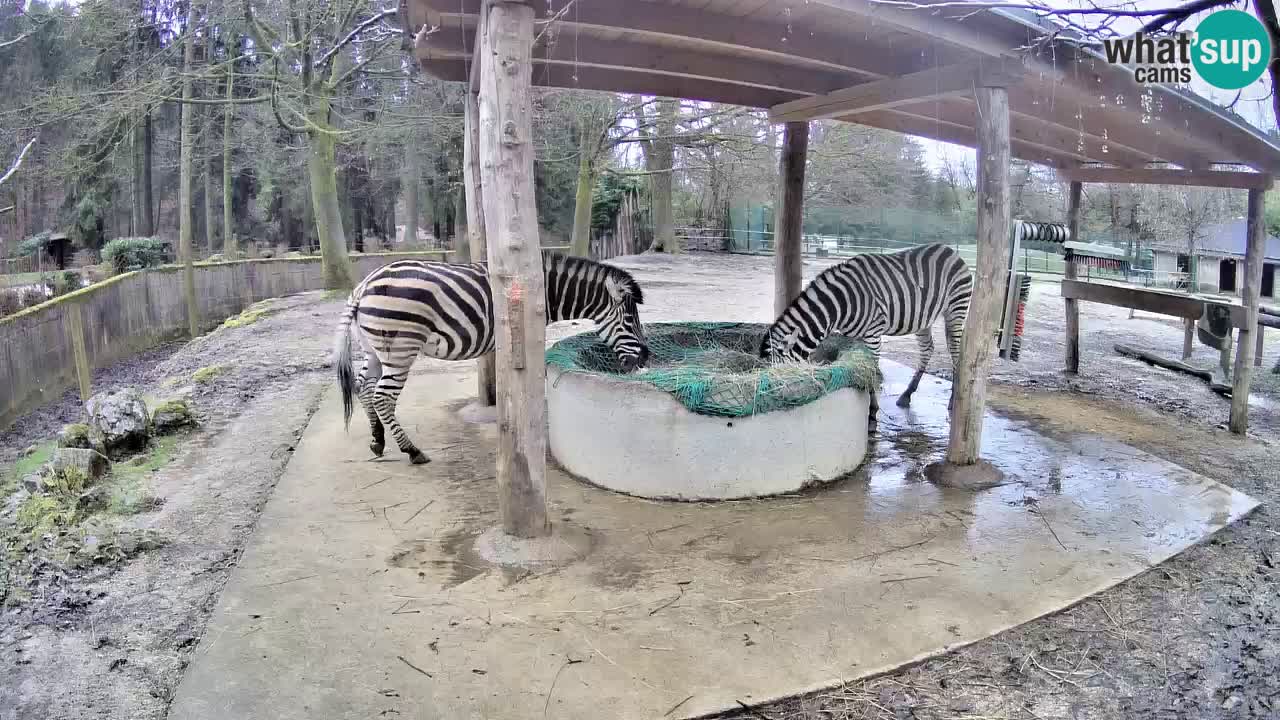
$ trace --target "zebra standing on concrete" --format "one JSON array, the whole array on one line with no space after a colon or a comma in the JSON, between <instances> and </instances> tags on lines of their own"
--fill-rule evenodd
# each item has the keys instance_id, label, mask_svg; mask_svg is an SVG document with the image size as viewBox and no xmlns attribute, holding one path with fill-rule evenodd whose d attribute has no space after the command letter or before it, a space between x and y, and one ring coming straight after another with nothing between
<instances>
[{"instance_id":1,"label":"zebra standing on concrete","mask_svg":"<svg viewBox=\"0 0 1280 720\"><path fill-rule=\"evenodd\" d=\"M465 360L478 358L495 350L493 300L486 266L479 264L456 265L437 262L407 260L394 262L370 273L351 293L338 326L335 342L335 360L347 426L353 411L352 395L357 393L369 419L373 437L369 448L380 457L385 446L384 428L389 429L397 445L417 465L430 461L406 435L395 415L396 402L418 354L445 360ZM596 321L598 335L610 346L627 373L644 364L649 356L636 307L643 302L642 290L630 274L620 269L585 259L551 255L543 258L547 322L587 318ZM351 334L353 321L365 358L358 379L352 372Z\"/></svg>"},{"instance_id":2,"label":"zebra standing on concrete","mask_svg":"<svg viewBox=\"0 0 1280 720\"><path fill-rule=\"evenodd\" d=\"M901 407L908 406L933 352L932 324L942 314L945 318L945 331L953 363L958 365L961 339L971 295L973 281L966 263L955 249L943 244L929 244L892 253L858 255L821 272L769 327L761 344L760 357L773 361L806 361L818 346L833 333L864 341L878 362L882 336L917 335L919 356L914 376L896 404ZM879 404L874 390L871 395L870 425L874 430Z\"/></svg>"}]
</instances>

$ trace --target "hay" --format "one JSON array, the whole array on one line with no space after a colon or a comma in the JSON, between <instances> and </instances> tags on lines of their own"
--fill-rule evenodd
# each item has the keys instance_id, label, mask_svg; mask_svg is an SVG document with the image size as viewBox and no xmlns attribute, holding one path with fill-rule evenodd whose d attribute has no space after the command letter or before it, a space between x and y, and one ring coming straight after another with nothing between
<instances>
[{"instance_id":1,"label":"hay","mask_svg":"<svg viewBox=\"0 0 1280 720\"><path fill-rule=\"evenodd\" d=\"M646 384L669 393L693 413L720 417L743 417L801 406L824 395L846 387L869 391L880 383L879 369L870 351L862 343L842 337L828 338L814 354L814 362L771 365L757 356L767 325L743 323L663 323L644 326L651 356L645 369L625 375L613 353L594 333L582 333L557 342L546 352L547 363L564 371L605 375L617 380Z\"/></svg>"}]
</instances>

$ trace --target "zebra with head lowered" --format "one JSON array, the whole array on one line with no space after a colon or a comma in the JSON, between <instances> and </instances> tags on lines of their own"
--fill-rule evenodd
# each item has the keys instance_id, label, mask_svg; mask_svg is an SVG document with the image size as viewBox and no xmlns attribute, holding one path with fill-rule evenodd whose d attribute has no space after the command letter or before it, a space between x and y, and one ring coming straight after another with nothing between
<instances>
[{"instance_id":1,"label":"zebra with head lowered","mask_svg":"<svg viewBox=\"0 0 1280 720\"><path fill-rule=\"evenodd\" d=\"M766 332L759 352L762 358L773 361L806 361L823 340L834 333L863 341L878 361L882 336L917 335L919 356L914 376L896 404L908 407L933 351L932 324L941 314L945 319L945 332L953 364L958 364L961 339L974 283L966 263L955 249L941 244L931 244L886 254L858 255L823 271L784 310ZM870 427L875 429L878 403L874 390L871 395Z\"/></svg>"},{"instance_id":2,"label":"zebra with head lowered","mask_svg":"<svg viewBox=\"0 0 1280 720\"><path fill-rule=\"evenodd\" d=\"M368 416L373 436L369 449L381 456L385 446L385 430L389 430L399 449L416 465L430 461L409 438L396 418L395 407L413 362L419 354L445 360L473 360L495 350L493 294L485 265L478 264L456 265L437 262L406 260L392 263L370 273L351 293L340 321L335 342L335 362L348 428L353 409L352 394L357 394ZM649 352L642 331L637 306L643 302L642 290L632 276L621 269L585 259L552 255L543 258L547 322L587 318L597 322L597 332L628 372L646 363ZM353 374L350 336L353 324L365 358L358 378Z\"/></svg>"}]
</instances>

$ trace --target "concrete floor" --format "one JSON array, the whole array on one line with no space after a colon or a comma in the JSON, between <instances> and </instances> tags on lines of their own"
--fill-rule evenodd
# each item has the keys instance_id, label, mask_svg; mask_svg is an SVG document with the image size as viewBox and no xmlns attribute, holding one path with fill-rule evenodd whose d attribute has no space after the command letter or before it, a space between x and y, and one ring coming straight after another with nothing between
<instances>
[{"instance_id":1,"label":"concrete floor","mask_svg":"<svg viewBox=\"0 0 1280 720\"><path fill-rule=\"evenodd\" d=\"M493 425L467 422L459 413L476 387L471 363L420 362L401 403L401 417L434 462L415 468L400 457L368 462L367 431L358 412L344 435L339 397L331 390L311 423L228 584L171 707L172 720L326 718L565 719L689 717L811 690L882 671L968 643L1061 608L1147 569L1254 509L1252 498L1127 446L1091 436L1052 441L1020 423L988 416L983 453L1012 479L1007 485L978 493L934 487L921 472L945 448L947 384L927 377L908 413L891 401L909 376L904 367L886 361L879 438L860 472L818 492L769 500L702 504L656 503L587 487L550 469L549 492L558 528L589 539L589 553L568 567L536 575L488 568L473 551L473 538L496 523Z\"/></svg>"}]
</instances>

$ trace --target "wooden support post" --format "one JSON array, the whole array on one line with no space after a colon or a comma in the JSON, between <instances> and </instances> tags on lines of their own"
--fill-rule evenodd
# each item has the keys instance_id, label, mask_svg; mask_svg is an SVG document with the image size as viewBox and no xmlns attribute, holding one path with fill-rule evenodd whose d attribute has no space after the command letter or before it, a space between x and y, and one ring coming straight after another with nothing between
<instances>
[{"instance_id":1,"label":"wooden support post","mask_svg":"<svg viewBox=\"0 0 1280 720\"><path fill-rule=\"evenodd\" d=\"M1066 351L1064 372L1071 374L1079 374L1079 306L1075 299L1065 299L1066 332L1065 345ZM1069 185L1067 220L1069 234L1072 241L1080 240L1078 234L1082 191L1082 182L1072 181ZM1077 278L1076 268L1071 253L1067 250L1064 271L1065 278L1072 280Z\"/></svg>"},{"instance_id":2,"label":"wooden support post","mask_svg":"<svg viewBox=\"0 0 1280 720\"><path fill-rule=\"evenodd\" d=\"M83 320L82 308L80 302L71 302L66 305L64 316L64 329L72 348L75 363L78 386L82 402L87 402L92 395L91 382L91 368L88 361Z\"/></svg>"},{"instance_id":3,"label":"wooden support post","mask_svg":"<svg viewBox=\"0 0 1280 720\"><path fill-rule=\"evenodd\" d=\"M966 320L960 358L955 375L947 462L954 465L972 465L979 460L987 376L994 344L993 334L999 317L999 305L1004 296L1010 234L1010 202L1008 176L1010 159L1010 127L1007 89L1002 87L978 87L975 93L979 114L977 161L977 262L972 299Z\"/></svg>"},{"instance_id":4,"label":"wooden support post","mask_svg":"<svg viewBox=\"0 0 1280 720\"><path fill-rule=\"evenodd\" d=\"M547 441L545 383L545 340L546 314L543 269L535 202L531 88L534 11L528 3L505 0L496 0L483 4L484 28L478 109L481 182L488 250L489 272L494 299L497 383L498 449L497 476L502 530L521 539L544 536L551 532L547 512L545 478Z\"/></svg>"},{"instance_id":5,"label":"wooden support post","mask_svg":"<svg viewBox=\"0 0 1280 720\"><path fill-rule=\"evenodd\" d=\"M1245 322L1238 329L1238 343L1232 381L1232 399L1229 423L1230 430L1238 435L1247 432L1248 416L1248 398L1250 387L1255 347L1253 335L1262 331L1258 324L1261 285L1266 237L1264 213L1265 190L1253 189L1248 192L1247 243L1244 278L1241 296L1245 311Z\"/></svg>"},{"instance_id":6,"label":"wooden support post","mask_svg":"<svg viewBox=\"0 0 1280 720\"><path fill-rule=\"evenodd\" d=\"M1181 359L1184 361L1188 360L1192 357L1195 333L1196 321L1189 318L1184 318L1184 340Z\"/></svg>"},{"instance_id":7,"label":"wooden support post","mask_svg":"<svg viewBox=\"0 0 1280 720\"><path fill-rule=\"evenodd\" d=\"M1257 331L1253 361L1253 367L1261 367L1264 348L1265 327L1260 323L1257 327Z\"/></svg>"},{"instance_id":8,"label":"wooden support post","mask_svg":"<svg viewBox=\"0 0 1280 720\"><path fill-rule=\"evenodd\" d=\"M781 314L802 289L803 270L801 254L804 186L809 130L809 122L786 122L785 126L783 144L779 167L779 179L778 202L780 209L777 222L777 240L775 244L775 317Z\"/></svg>"},{"instance_id":9,"label":"wooden support post","mask_svg":"<svg viewBox=\"0 0 1280 720\"><path fill-rule=\"evenodd\" d=\"M480 175L478 100L477 94L468 90L465 94L464 121L464 151L463 174L466 206L468 242L471 262L488 264L483 197L483 186ZM490 353L477 360L478 400L482 406L493 406L496 402L495 373L495 355ZM483 23L477 30L476 47L481 46ZM477 62L481 55L476 53Z\"/></svg>"}]
</instances>

